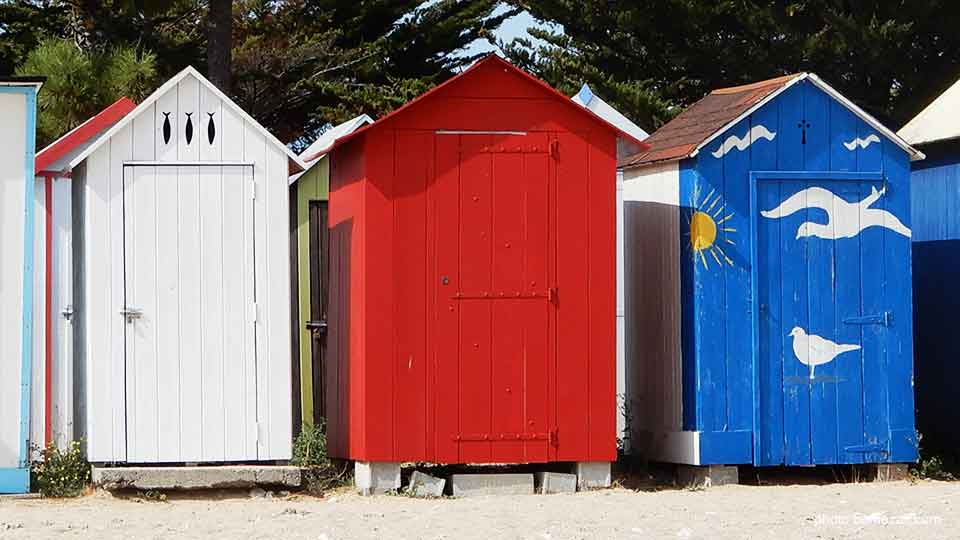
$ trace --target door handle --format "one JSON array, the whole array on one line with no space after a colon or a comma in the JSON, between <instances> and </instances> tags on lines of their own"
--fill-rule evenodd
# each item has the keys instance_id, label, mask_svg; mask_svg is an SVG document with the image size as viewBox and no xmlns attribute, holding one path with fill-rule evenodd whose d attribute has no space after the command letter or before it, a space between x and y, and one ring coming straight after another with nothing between
<instances>
[{"instance_id":1,"label":"door handle","mask_svg":"<svg viewBox=\"0 0 960 540\"><path fill-rule=\"evenodd\" d=\"M310 320L305 322L305 328L311 331L315 334L325 335L327 331L328 325L325 320Z\"/></svg>"},{"instance_id":2,"label":"door handle","mask_svg":"<svg viewBox=\"0 0 960 540\"><path fill-rule=\"evenodd\" d=\"M119 313L125 317L127 323L130 324L135 320L142 317L143 313L140 309L124 307L119 310Z\"/></svg>"}]
</instances>

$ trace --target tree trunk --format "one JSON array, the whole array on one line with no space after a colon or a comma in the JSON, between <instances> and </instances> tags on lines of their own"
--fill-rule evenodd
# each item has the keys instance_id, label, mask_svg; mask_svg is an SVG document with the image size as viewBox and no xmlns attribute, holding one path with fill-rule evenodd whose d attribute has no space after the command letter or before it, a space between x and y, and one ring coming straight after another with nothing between
<instances>
[{"instance_id":1,"label":"tree trunk","mask_svg":"<svg viewBox=\"0 0 960 540\"><path fill-rule=\"evenodd\" d=\"M209 79L222 91L229 95L231 83L232 51L232 0L209 0L209 17L207 55L207 70Z\"/></svg>"}]
</instances>

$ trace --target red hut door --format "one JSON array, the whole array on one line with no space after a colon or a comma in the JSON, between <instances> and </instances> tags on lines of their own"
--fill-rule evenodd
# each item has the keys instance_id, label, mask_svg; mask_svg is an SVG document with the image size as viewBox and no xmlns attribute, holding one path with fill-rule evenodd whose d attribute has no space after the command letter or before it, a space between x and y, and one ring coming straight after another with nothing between
<instances>
[{"instance_id":1,"label":"red hut door","mask_svg":"<svg viewBox=\"0 0 960 540\"><path fill-rule=\"evenodd\" d=\"M549 134L441 133L436 136L436 181L432 189L436 220L435 331L436 357L435 415L437 461L454 463L517 462L543 462L556 455L554 428L552 424L554 338L557 305L554 284L554 251L550 231L555 207L550 185L556 169L550 154Z\"/></svg>"}]
</instances>

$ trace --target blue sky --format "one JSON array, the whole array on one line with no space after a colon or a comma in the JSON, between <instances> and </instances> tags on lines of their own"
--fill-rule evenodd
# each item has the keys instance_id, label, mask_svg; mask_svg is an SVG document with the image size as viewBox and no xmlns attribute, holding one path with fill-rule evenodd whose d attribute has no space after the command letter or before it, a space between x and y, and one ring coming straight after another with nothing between
<instances>
[{"instance_id":1,"label":"blue sky","mask_svg":"<svg viewBox=\"0 0 960 540\"><path fill-rule=\"evenodd\" d=\"M533 26L545 27L550 26L545 23L540 22L527 12L524 12L505 21L501 27L497 30L496 34L499 39L503 41L509 41L518 37L530 37L526 30ZM494 51L495 48L485 41L479 40L464 50L465 55ZM498 14L509 8L505 6L501 6L494 14Z\"/></svg>"}]
</instances>

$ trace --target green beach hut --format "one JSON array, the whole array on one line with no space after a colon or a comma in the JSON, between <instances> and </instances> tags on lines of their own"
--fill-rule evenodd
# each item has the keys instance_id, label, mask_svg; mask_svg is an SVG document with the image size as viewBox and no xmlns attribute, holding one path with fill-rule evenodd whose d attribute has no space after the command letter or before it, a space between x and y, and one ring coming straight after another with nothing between
<instances>
[{"instance_id":1,"label":"green beach hut","mask_svg":"<svg viewBox=\"0 0 960 540\"><path fill-rule=\"evenodd\" d=\"M293 322L293 341L292 378L294 398L293 409L294 434L298 434L303 426L311 426L325 417L325 398L323 390L324 356L326 345L326 313L328 301L327 275L328 239L327 235L329 166L326 154L338 139L373 121L368 115L363 114L327 130L316 141L300 154L307 166L305 172L290 176L291 266L293 293L292 312Z\"/></svg>"}]
</instances>

